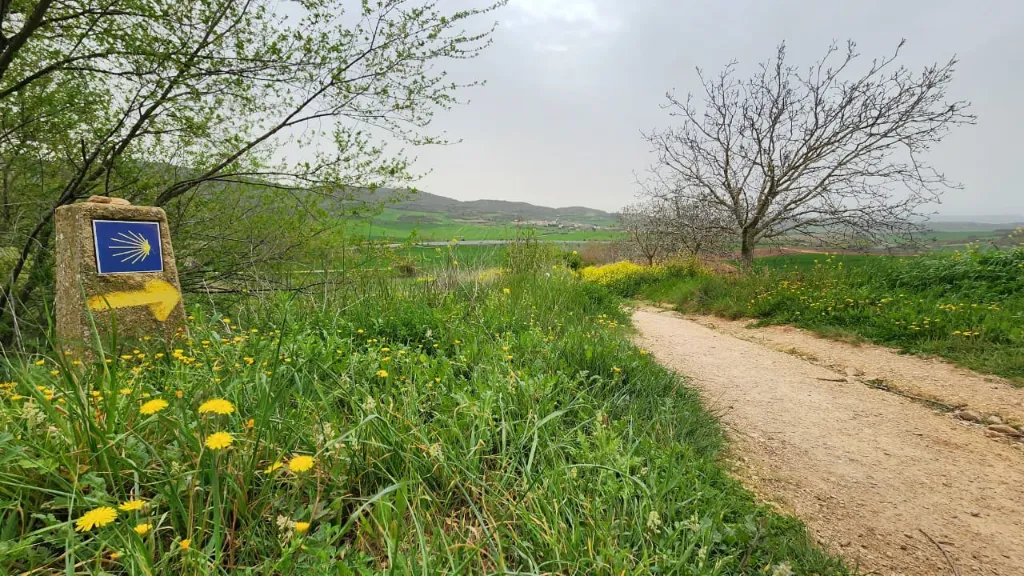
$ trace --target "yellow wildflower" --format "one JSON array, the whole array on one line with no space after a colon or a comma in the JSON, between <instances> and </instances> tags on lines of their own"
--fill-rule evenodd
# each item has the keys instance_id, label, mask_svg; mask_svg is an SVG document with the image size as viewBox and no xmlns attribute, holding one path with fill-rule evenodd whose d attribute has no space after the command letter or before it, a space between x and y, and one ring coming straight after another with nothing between
<instances>
[{"instance_id":1,"label":"yellow wildflower","mask_svg":"<svg viewBox=\"0 0 1024 576\"><path fill-rule=\"evenodd\" d=\"M215 398L204 402L198 409L199 413L208 413L212 412L218 414L225 415L233 413L235 409L233 404L227 400L219 398Z\"/></svg>"},{"instance_id":2,"label":"yellow wildflower","mask_svg":"<svg viewBox=\"0 0 1024 576\"><path fill-rule=\"evenodd\" d=\"M385 378L388 376L388 372L385 370L381 369L377 371L376 375L381 378Z\"/></svg>"},{"instance_id":3,"label":"yellow wildflower","mask_svg":"<svg viewBox=\"0 0 1024 576\"><path fill-rule=\"evenodd\" d=\"M296 532L301 534L307 532L310 526L310 522L303 522L299 521L294 523L294 528Z\"/></svg>"},{"instance_id":4,"label":"yellow wildflower","mask_svg":"<svg viewBox=\"0 0 1024 576\"><path fill-rule=\"evenodd\" d=\"M206 447L212 450L218 450L230 446L233 442L234 438L230 433L221 431L210 435L205 442Z\"/></svg>"},{"instance_id":5,"label":"yellow wildflower","mask_svg":"<svg viewBox=\"0 0 1024 576\"><path fill-rule=\"evenodd\" d=\"M141 523L136 525L133 529L135 532L141 536L145 535L152 529L152 525L148 523Z\"/></svg>"},{"instance_id":6,"label":"yellow wildflower","mask_svg":"<svg viewBox=\"0 0 1024 576\"><path fill-rule=\"evenodd\" d=\"M119 507L120 510L127 512L132 511L136 511L142 509L146 505L146 501L133 499L122 503Z\"/></svg>"},{"instance_id":7,"label":"yellow wildflower","mask_svg":"<svg viewBox=\"0 0 1024 576\"><path fill-rule=\"evenodd\" d=\"M288 465L290 471L298 473L309 471L313 466L316 460L313 457L305 455L297 455L292 457Z\"/></svg>"},{"instance_id":8,"label":"yellow wildflower","mask_svg":"<svg viewBox=\"0 0 1024 576\"><path fill-rule=\"evenodd\" d=\"M156 399L143 403L140 409L140 413L144 415L150 415L155 414L168 406L168 402L161 399Z\"/></svg>"},{"instance_id":9,"label":"yellow wildflower","mask_svg":"<svg viewBox=\"0 0 1024 576\"><path fill-rule=\"evenodd\" d=\"M265 473L269 474L283 467L283 463L279 461L276 461L265 469Z\"/></svg>"},{"instance_id":10,"label":"yellow wildflower","mask_svg":"<svg viewBox=\"0 0 1024 576\"><path fill-rule=\"evenodd\" d=\"M89 511L79 518L76 522L75 527L76 531L83 532L91 530L96 527L102 527L112 522L116 519L117 513L113 508L104 506Z\"/></svg>"},{"instance_id":11,"label":"yellow wildflower","mask_svg":"<svg viewBox=\"0 0 1024 576\"><path fill-rule=\"evenodd\" d=\"M190 548L191 540L189 539L182 539L179 544L180 548L182 551L186 551Z\"/></svg>"}]
</instances>

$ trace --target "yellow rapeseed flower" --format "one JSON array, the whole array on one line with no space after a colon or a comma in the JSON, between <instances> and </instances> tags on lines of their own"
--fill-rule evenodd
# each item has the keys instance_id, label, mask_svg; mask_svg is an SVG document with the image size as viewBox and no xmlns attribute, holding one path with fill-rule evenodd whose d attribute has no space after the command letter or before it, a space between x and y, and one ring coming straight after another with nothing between
<instances>
[{"instance_id":1,"label":"yellow rapeseed flower","mask_svg":"<svg viewBox=\"0 0 1024 576\"><path fill-rule=\"evenodd\" d=\"M161 399L155 399L144 403L140 408L140 413L144 415L150 415L155 414L168 406L168 402Z\"/></svg>"},{"instance_id":2,"label":"yellow rapeseed flower","mask_svg":"<svg viewBox=\"0 0 1024 576\"><path fill-rule=\"evenodd\" d=\"M313 457L305 455L296 455L291 458L288 465L290 471L298 473L309 471L313 466L316 460Z\"/></svg>"},{"instance_id":3,"label":"yellow rapeseed flower","mask_svg":"<svg viewBox=\"0 0 1024 576\"><path fill-rule=\"evenodd\" d=\"M234 438L230 433L221 431L223 432L217 432L208 436L205 442L206 447L212 450L218 450L230 446L233 442Z\"/></svg>"},{"instance_id":4,"label":"yellow rapeseed flower","mask_svg":"<svg viewBox=\"0 0 1024 576\"><path fill-rule=\"evenodd\" d=\"M233 404L229 401L221 398L216 398L204 402L198 409L199 413L208 413L212 412L218 414L225 415L233 413L235 409Z\"/></svg>"},{"instance_id":5,"label":"yellow rapeseed flower","mask_svg":"<svg viewBox=\"0 0 1024 576\"><path fill-rule=\"evenodd\" d=\"M118 508L122 511L134 511L142 509L147 503L143 500L139 500L133 499L122 503Z\"/></svg>"},{"instance_id":6,"label":"yellow rapeseed flower","mask_svg":"<svg viewBox=\"0 0 1024 576\"><path fill-rule=\"evenodd\" d=\"M76 521L75 530L81 532L89 531L96 527L102 527L112 522L116 519L117 513L113 508L104 506L91 510L83 515Z\"/></svg>"},{"instance_id":7,"label":"yellow rapeseed flower","mask_svg":"<svg viewBox=\"0 0 1024 576\"><path fill-rule=\"evenodd\" d=\"M148 523L141 523L136 525L133 529L135 532L141 536L145 535L152 529L152 525Z\"/></svg>"},{"instance_id":8,"label":"yellow rapeseed flower","mask_svg":"<svg viewBox=\"0 0 1024 576\"><path fill-rule=\"evenodd\" d=\"M301 534L307 532L310 526L310 522L303 522L299 521L294 523L294 528L296 532Z\"/></svg>"}]
</instances>

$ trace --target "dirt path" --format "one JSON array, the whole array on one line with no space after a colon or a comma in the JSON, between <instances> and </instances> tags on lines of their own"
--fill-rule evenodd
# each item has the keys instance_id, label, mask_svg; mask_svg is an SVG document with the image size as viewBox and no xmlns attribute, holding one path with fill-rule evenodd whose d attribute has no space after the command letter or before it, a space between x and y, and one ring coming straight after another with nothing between
<instances>
[{"instance_id":1,"label":"dirt path","mask_svg":"<svg viewBox=\"0 0 1024 576\"><path fill-rule=\"evenodd\" d=\"M804 520L821 543L859 564L863 570L883 574L931 575L936 574L1024 576L1024 442L988 436L991 432L892 393L872 388L845 373L884 368L857 365L883 359L888 378L913 380L917 358L872 356L861 358L852 352L863 348L818 339L806 333L785 333L777 340L755 331L744 340L731 334L742 326L704 318L696 321L655 309L640 309L633 314L640 344L667 366L691 377L710 409L720 414L732 440L738 475L757 493ZM1023 392L998 381L978 377L978 391L997 392L1010 407L1018 406ZM940 383L939 368L931 367L928 387L958 390L956 381ZM814 362L845 367L840 372ZM953 372L960 381L969 374ZM786 346L785 353L771 347Z\"/></svg>"}]
</instances>

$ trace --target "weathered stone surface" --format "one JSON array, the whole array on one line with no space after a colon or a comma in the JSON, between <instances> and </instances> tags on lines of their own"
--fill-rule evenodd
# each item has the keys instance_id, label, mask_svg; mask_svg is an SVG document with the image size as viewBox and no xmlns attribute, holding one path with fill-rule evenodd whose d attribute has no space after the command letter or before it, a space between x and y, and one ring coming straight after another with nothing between
<instances>
[{"instance_id":1,"label":"weathered stone surface","mask_svg":"<svg viewBox=\"0 0 1024 576\"><path fill-rule=\"evenodd\" d=\"M959 418L967 421L979 423L982 422L982 417L978 412L967 410L962 411L958 411L955 415Z\"/></svg>"},{"instance_id":2,"label":"weathered stone surface","mask_svg":"<svg viewBox=\"0 0 1024 576\"><path fill-rule=\"evenodd\" d=\"M1003 434L1007 434L1012 435L1017 434L1017 430L1010 426L1002 424L995 425L990 425L986 428L991 431L996 432Z\"/></svg>"},{"instance_id":3,"label":"weathered stone surface","mask_svg":"<svg viewBox=\"0 0 1024 576\"><path fill-rule=\"evenodd\" d=\"M110 197L93 195L88 198L87 202L92 203L108 204L119 205L129 205L131 204L128 200L120 198L114 198Z\"/></svg>"},{"instance_id":4,"label":"weathered stone surface","mask_svg":"<svg viewBox=\"0 0 1024 576\"><path fill-rule=\"evenodd\" d=\"M184 316L177 271L165 212L159 208L108 202L90 201L61 207L56 210L56 301L57 335L63 348L80 352L95 345L94 325L101 338L102 345L106 346L116 320L116 330L119 338L150 336L169 341L183 324ZM94 220L158 222L163 272L132 272L100 275L98 271L93 225Z\"/></svg>"}]
</instances>

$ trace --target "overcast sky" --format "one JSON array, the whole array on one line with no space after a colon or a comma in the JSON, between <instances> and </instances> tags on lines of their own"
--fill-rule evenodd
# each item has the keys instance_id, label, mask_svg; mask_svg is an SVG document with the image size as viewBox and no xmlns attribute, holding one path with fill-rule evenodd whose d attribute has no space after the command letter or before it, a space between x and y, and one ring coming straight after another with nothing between
<instances>
[{"instance_id":1,"label":"overcast sky","mask_svg":"<svg viewBox=\"0 0 1024 576\"><path fill-rule=\"evenodd\" d=\"M900 61L915 70L957 54L960 61L949 97L970 100L979 123L954 130L933 152L929 160L966 189L947 193L939 213L965 215L1024 215L1024 188L1018 178L1024 150L1024 2L995 0L920 0L861 0L853 2L734 0L512 0L496 14L500 24L492 45L480 58L454 66L456 76L487 80L487 85L465 93L470 103L438 116L434 126L463 141L454 146L417 150L419 170L432 172L417 185L426 191L465 200L482 198L516 200L551 206L581 205L614 211L635 198L634 172L640 172L653 160L638 131L666 126L670 119L660 107L669 89L682 95L697 88L696 66L715 72L733 59L748 67L771 56L780 40L788 44L790 62L804 66L821 57L832 40L854 39L864 59L889 54L903 37L908 41Z\"/></svg>"}]
</instances>

